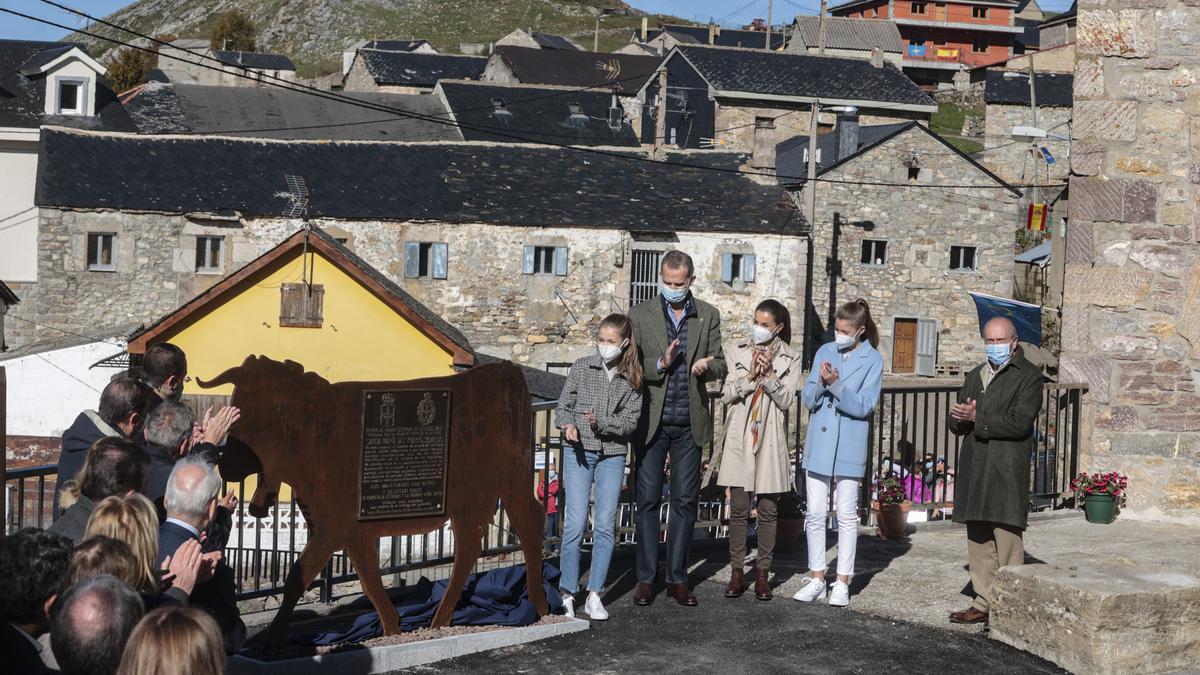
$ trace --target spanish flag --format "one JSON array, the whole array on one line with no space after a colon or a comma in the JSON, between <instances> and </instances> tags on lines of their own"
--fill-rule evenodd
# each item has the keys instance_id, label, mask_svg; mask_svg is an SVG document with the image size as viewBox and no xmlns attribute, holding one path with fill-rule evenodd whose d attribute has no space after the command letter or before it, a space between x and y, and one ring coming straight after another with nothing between
<instances>
[{"instance_id":1,"label":"spanish flag","mask_svg":"<svg viewBox=\"0 0 1200 675\"><path fill-rule=\"evenodd\" d=\"M1044 231L1046 228L1046 215L1047 205L1044 203L1030 203L1028 209L1026 229L1036 231Z\"/></svg>"}]
</instances>

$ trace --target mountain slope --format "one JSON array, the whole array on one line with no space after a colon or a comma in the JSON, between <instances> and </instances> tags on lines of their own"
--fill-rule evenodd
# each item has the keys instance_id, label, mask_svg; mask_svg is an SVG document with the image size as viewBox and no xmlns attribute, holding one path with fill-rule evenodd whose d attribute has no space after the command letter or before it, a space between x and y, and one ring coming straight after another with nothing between
<instances>
[{"instance_id":1,"label":"mountain slope","mask_svg":"<svg viewBox=\"0 0 1200 675\"><path fill-rule=\"evenodd\" d=\"M339 70L341 50L356 40L419 37L430 41L440 52L458 52L459 43L490 43L519 27L566 35L591 49L595 19L600 7L614 7L629 11L629 15L605 17L601 22L600 51L610 50L624 44L641 22L641 14L619 0L139 0L104 19L147 35L173 34L179 37L207 37L220 14L237 7L250 16L259 28L259 50L285 53L295 61L302 76ZM94 55L103 55L115 46L111 42L75 34L69 38L87 43ZM97 24L86 30L126 42L145 43L114 29ZM650 26L654 26L660 17L649 16ZM673 17L661 17L666 21L679 21Z\"/></svg>"}]
</instances>

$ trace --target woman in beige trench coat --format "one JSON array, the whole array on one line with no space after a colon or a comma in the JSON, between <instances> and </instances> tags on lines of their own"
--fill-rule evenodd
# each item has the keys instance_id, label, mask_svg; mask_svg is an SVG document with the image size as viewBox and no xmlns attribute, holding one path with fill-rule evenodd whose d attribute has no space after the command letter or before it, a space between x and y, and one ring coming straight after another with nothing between
<instances>
[{"instance_id":1,"label":"woman in beige trench coat","mask_svg":"<svg viewBox=\"0 0 1200 675\"><path fill-rule=\"evenodd\" d=\"M726 351L730 370L723 391L723 400L727 407L725 435L717 481L718 485L728 487L730 495L729 542L732 573L725 595L732 598L741 596L747 588L744 572L750 493L757 495L757 524L758 552L756 564L755 595L758 600L770 600L772 595L768 579L775 540L778 496L792 489L787 438L787 413L793 403L802 373L801 356L790 347L791 329L789 311L776 300L764 300L755 309L751 340Z\"/></svg>"}]
</instances>

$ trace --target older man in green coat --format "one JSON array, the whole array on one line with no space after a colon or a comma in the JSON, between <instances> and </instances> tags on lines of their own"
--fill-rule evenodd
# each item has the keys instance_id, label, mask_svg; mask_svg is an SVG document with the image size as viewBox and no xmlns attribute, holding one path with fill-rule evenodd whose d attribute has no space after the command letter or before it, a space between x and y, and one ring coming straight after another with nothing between
<instances>
[{"instance_id":1,"label":"older man in green coat","mask_svg":"<svg viewBox=\"0 0 1200 675\"><path fill-rule=\"evenodd\" d=\"M956 476L953 521L967 524L969 571L976 597L970 608L950 614L953 623L987 623L996 571L1002 566L1022 564L1024 556L1022 535L1026 527L1029 502L1030 461L1035 424L1042 404L1043 377L1039 369L1025 359L1018 347L1015 326L1007 318L997 317L987 323L982 331L988 361L968 373L950 414L949 425L952 432L963 437Z\"/></svg>"}]
</instances>

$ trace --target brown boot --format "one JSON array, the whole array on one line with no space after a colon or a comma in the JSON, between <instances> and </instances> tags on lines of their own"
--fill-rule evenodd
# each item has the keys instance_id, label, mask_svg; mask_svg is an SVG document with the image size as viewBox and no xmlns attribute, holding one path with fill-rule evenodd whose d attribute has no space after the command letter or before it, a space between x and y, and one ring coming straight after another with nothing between
<instances>
[{"instance_id":1,"label":"brown boot","mask_svg":"<svg viewBox=\"0 0 1200 675\"><path fill-rule=\"evenodd\" d=\"M756 599L763 601L768 601L772 599L773 595L768 580L769 570L760 568L757 571L757 576L754 590Z\"/></svg>"},{"instance_id":2,"label":"brown boot","mask_svg":"<svg viewBox=\"0 0 1200 675\"><path fill-rule=\"evenodd\" d=\"M746 591L747 587L745 580L743 569L733 569L731 573L731 578L725 590L725 597L730 598L736 598L741 596Z\"/></svg>"}]
</instances>

